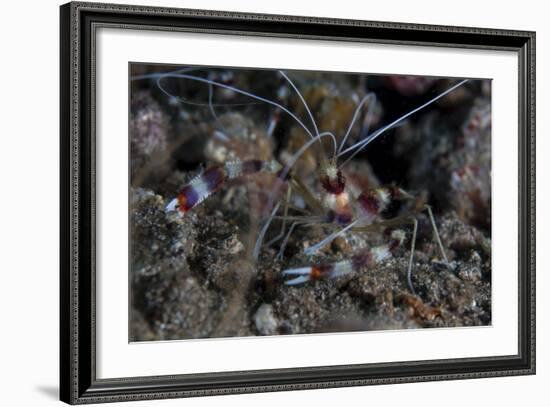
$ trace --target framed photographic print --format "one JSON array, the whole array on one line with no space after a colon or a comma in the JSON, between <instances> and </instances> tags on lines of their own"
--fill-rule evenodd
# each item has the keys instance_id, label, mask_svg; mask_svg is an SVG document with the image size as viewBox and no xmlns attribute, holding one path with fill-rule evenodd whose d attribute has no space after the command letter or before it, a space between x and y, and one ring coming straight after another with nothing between
<instances>
[{"instance_id":1,"label":"framed photographic print","mask_svg":"<svg viewBox=\"0 0 550 407\"><path fill-rule=\"evenodd\" d=\"M518 31L85 3L68 3L61 8L61 400L71 404L530 374L535 370L535 33Z\"/></svg>"}]
</instances>

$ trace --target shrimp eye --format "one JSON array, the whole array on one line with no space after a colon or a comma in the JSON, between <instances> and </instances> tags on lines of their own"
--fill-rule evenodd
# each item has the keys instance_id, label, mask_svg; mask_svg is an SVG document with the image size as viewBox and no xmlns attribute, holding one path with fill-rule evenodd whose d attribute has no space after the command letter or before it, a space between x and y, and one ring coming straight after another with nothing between
<instances>
[{"instance_id":1,"label":"shrimp eye","mask_svg":"<svg viewBox=\"0 0 550 407\"><path fill-rule=\"evenodd\" d=\"M323 187L328 193L333 194L339 194L343 192L345 188L345 178L339 170L332 178L329 174L321 176L321 183Z\"/></svg>"}]
</instances>

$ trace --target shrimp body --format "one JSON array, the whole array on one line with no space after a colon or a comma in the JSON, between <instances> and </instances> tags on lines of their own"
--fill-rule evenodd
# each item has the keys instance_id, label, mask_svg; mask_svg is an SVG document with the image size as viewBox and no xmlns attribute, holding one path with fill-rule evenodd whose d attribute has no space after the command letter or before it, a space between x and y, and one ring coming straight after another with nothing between
<instances>
[{"instance_id":1,"label":"shrimp body","mask_svg":"<svg viewBox=\"0 0 550 407\"><path fill-rule=\"evenodd\" d=\"M327 220L330 222L334 222L340 225L346 225L350 223L354 216L352 207L350 201L350 194L346 187L346 181L341 171L334 166L330 166L325 170L325 174L321 175L320 180L323 190L323 204L327 210Z\"/></svg>"},{"instance_id":2,"label":"shrimp body","mask_svg":"<svg viewBox=\"0 0 550 407\"><path fill-rule=\"evenodd\" d=\"M249 160L245 161L230 161L209 168L182 188L176 198L172 199L165 208L167 212L187 213L220 189L229 181L240 177L266 172L274 174L276 178L267 205L271 211L260 231L253 252L254 259L258 259L266 232L275 218L282 219L282 231L269 242L283 239L278 253L282 255L286 243L295 227L302 225L308 226L327 222L338 227L337 231L304 250L305 255L312 255L338 237L355 228L366 227L378 221L392 200L413 199L409 194L397 187L380 187L367 190L355 197L346 184L346 179L341 169L372 142L414 114L430 105L468 81L463 80L419 106L402 115L388 124L369 134L368 124L361 129L359 140L348 146L347 141L364 107L368 108L364 122L371 123L377 96L373 93L366 94L357 105L347 129L339 142L332 132L319 129L314 116L299 89L283 71L277 71L297 95L311 123L306 124L297 115L282 104L226 83L233 80L211 76L207 78L190 74L193 68L162 74L153 74L145 77L155 78L160 89L169 96L173 96L162 85L162 80L169 78L191 81L208 86L208 107L219 128L215 134L224 141L228 140L223 124L218 118L213 101L213 89L249 98L275 109L266 131L267 137L272 137L283 113L309 136L309 140L302 145L283 166L276 161ZM402 245L405 236L403 232L394 230L388 243L353 255L350 259L336 263L284 270L283 275L298 275L295 279L286 282L290 285L299 284L306 281L349 274L363 267L381 262L390 256L396 248ZM322 155L319 181L322 188L320 199L310 192L304 182L294 175L293 167L306 151L317 144L325 154L324 137L332 140L334 149L332 157ZM394 220L392 226L400 222L413 220L414 226L408 274L409 284L414 292L410 278L417 224L412 212L409 217ZM446 259L429 207L426 205L444 259ZM293 205L292 193L297 193L306 205ZM288 215L289 208L307 213L296 216ZM280 198L283 185L287 191L286 198ZM294 220L286 233L286 221ZM284 211L277 216L280 207Z\"/></svg>"},{"instance_id":3,"label":"shrimp body","mask_svg":"<svg viewBox=\"0 0 550 407\"><path fill-rule=\"evenodd\" d=\"M329 166L320 177L320 181L323 188L323 198L322 202L327 210L327 221L336 223L341 226L349 225L355 219L362 219L355 226L365 226L371 224L380 217L381 213L387 208L391 201L398 200L410 199L414 198L402 189L392 186L384 186L370 189L362 192L355 198L352 193L346 185L346 179L341 170L337 169L336 166Z\"/></svg>"}]
</instances>

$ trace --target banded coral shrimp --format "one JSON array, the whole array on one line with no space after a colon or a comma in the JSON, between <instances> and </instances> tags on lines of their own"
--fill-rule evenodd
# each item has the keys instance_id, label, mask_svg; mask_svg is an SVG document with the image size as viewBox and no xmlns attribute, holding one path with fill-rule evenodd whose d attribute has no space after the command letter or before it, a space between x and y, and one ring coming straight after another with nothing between
<instances>
[{"instance_id":1,"label":"banded coral shrimp","mask_svg":"<svg viewBox=\"0 0 550 407\"><path fill-rule=\"evenodd\" d=\"M262 224L254 245L253 258L258 259L263 249L278 243L277 259L281 260L292 234L300 227L319 227L333 232L303 250L303 254L311 257L346 233L372 233L389 229L387 243L362 250L341 261L285 269L281 275L293 277L285 282L289 285L298 285L310 280L336 277L354 273L367 266L384 261L403 245L406 236L401 228L408 224L412 226L410 256L407 272L407 283L413 294L412 269L417 227L416 218L421 211L426 211L444 263L448 264L444 248L440 240L433 215L428 205L416 203L414 196L395 185L374 187L357 192L351 190L343 173L344 168L371 143L412 116L443 98L467 81L458 81L453 85L371 133L369 129L377 106L375 93L366 93L356 97L356 104L342 135L319 127L314 113L297 85L285 71L274 71L282 83L278 90L279 101L240 88L224 79L223 75L213 70L190 68L152 74L133 78L134 80L153 79L166 96L184 104L199 104L209 111L214 129L212 138L231 145L232 137L218 111L238 105L267 105L272 112L265 124L265 136L272 139L282 115L306 134L306 139L296 150L272 159L235 157L210 166L182 187L177 195L166 206L166 211L184 214L194 211L199 205L233 181L245 177L254 177L261 173L271 174L272 181L268 186L267 200L264 204ZM203 85L203 100L193 101L169 91L166 86L165 81L178 81ZM315 151L318 168L316 182L307 182L297 168L311 151ZM383 211L394 201L405 202L404 206L412 206L407 213L387 219L382 218ZM222 91L227 93L228 99L232 94L251 99L252 102L217 102ZM306 119L298 117L297 108L288 102L289 95L293 95L298 105L304 112ZM280 231L268 239L269 230L276 221L280 223Z\"/></svg>"}]
</instances>

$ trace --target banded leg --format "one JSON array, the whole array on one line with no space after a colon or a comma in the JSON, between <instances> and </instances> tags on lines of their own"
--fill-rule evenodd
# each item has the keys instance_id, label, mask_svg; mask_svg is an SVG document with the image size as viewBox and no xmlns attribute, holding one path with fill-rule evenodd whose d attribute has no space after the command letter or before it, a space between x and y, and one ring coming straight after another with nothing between
<instances>
[{"instance_id":1,"label":"banded leg","mask_svg":"<svg viewBox=\"0 0 550 407\"><path fill-rule=\"evenodd\" d=\"M196 177L183 187L177 197L170 201L165 208L166 212L178 211L183 214L191 210L216 192L229 180L235 179L244 176L256 174L262 172L277 173L280 168L280 164L275 161L266 162L258 160L249 160L247 161L231 161L219 166L214 166L209 168L201 174Z\"/></svg>"},{"instance_id":2,"label":"banded leg","mask_svg":"<svg viewBox=\"0 0 550 407\"><path fill-rule=\"evenodd\" d=\"M410 255L407 273L407 281L410 289L413 295L416 295L412 282L412 269L414 254L415 247L418 222L416 218L413 218L413 231L411 239L411 242Z\"/></svg>"},{"instance_id":3,"label":"banded leg","mask_svg":"<svg viewBox=\"0 0 550 407\"><path fill-rule=\"evenodd\" d=\"M283 271L283 276L297 276L285 282L286 285L298 285L312 280L329 279L347 275L351 273L358 272L361 268L378 264L390 257L397 248L401 246L405 238L405 233L401 230L394 230L389 243L369 249L363 251L353 256L349 259L334 263L320 264L309 266L290 269Z\"/></svg>"},{"instance_id":4,"label":"banded leg","mask_svg":"<svg viewBox=\"0 0 550 407\"><path fill-rule=\"evenodd\" d=\"M431 208L431 206L425 204L425 208L429 216L433 231L434 236L436 241L438 245L442 256L447 267L450 269L451 267L447 257L442 243L440 237Z\"/></svg>"},{"instance_id":5,"label":"banded leg","mask_svg":"<svg viewBox=\"0 0 550 407\"><path fill-rule=\"evenodd\" d=\"M411 220L411 215L406 215L378 222L362 227L351 229L355 231L370 232L379 229L391 226L398 226L407 222L407 220ZM416 214L423 210L426 210L431 224L435 241L436 241L442 257L447 267L451 268L442 243L439 234L431 208L429 205L424 205L422 208L415 212ZM413 294L416 295L412 282L412 269L418 224L416 217L412 217L413 230L411 240L411 245L409 261L407 272L407 281L410 289Z\"/></svg>"}]
</instances>

